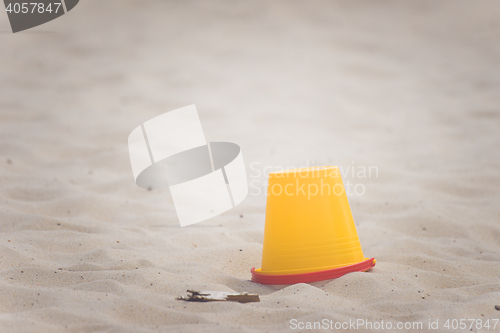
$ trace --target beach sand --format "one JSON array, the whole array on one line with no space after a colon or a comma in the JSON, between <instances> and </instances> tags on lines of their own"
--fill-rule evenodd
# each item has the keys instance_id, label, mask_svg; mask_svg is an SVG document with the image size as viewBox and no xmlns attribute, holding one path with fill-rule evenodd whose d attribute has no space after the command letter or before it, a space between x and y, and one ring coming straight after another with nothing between
<instances>
[{"instance_id":1,"label":"beach sand","mask_svg":"<svg viewBox=\"0 0 500 333\"><path fill-rule=\"evenodd\" d=\"M12 35L6 15L0 15L0 43L0 332L236 332L291 331L291 321L306 322L323 321L421 322L426 332L430 321L439 323L439 331L446 331L445 320L462 319L499 320L500 286L500 3L495 1L342 2L242 1L238 2L85 0L63 17L33 29ZM287 286L265 286L251 282L250 268L260 267L266 203L264 172L308 165L338 165L344 169L344 181L358 186L349 200L365 256L377 258L377 266L369 272L349 274L335 280ZM247 200L224 214L189 227L180 228L169 190L144 190L134 184L127 148L127 135L138 125L162 113L196 103L207 140L235 142L241 146L251 187ZM261 303L194 303L174 300L188 289L258 293ZM372 166L370 178L356 172Z\"/></svg>"}]
</instances>

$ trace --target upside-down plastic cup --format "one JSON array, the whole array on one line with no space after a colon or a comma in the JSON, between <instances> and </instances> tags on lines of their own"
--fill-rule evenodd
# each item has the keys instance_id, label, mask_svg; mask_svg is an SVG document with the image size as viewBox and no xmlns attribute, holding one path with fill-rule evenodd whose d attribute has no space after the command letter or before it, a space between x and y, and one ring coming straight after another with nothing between
<instances>
[{"instance_id":1,"label":"upside-down plastic cup","mask_svg":"<svg viewBox=\"0 0 500 333\"><path fill-rule=\"evenodd\" d=\"M252 281L264 284L290 284L311 282L337 278L351 272L367 271L375 266L375 259L364 257L339 170L336 166L295 169L270 173L269 178L262 260L262 268L252 268Z\"/></svg>"}]
</instances>

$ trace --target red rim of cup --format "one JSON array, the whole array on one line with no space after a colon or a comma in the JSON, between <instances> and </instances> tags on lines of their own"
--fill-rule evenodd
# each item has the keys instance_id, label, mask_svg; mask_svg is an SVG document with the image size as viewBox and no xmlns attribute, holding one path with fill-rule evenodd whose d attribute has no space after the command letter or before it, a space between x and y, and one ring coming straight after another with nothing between
<instances>
[{"instance_id":1,"label":"red rim of cup","mask_svg":"<svg viewBox=\"0 0 500 333\"><path fill-rule=\"evenodd\" d=\"M366 271L374 267L376 262L374 258L371 258L356 264L332 269L322 271L307 273L284 275L272 275L260 274L255 272L255 267L252 267L251 271L252 275L252 281L262 284L277 285L282 285L300 283L306 283L325 280L338 278L348 273L355 272L361 272Z\"/></svg>"}]
</instances>

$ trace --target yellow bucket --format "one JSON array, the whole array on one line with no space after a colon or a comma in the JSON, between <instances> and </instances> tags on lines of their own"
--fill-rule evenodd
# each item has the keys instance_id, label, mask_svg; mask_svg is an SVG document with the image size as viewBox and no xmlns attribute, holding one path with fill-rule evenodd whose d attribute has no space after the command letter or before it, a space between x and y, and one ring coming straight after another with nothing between
<instances>
[{"instance_id":1,"label":"yellow bucket","mask_svg":"<svg viewBox=\"0 0 500 333\"><path fill-rule=\"evenodd\" d=\"M317 281L336 278L353 271L367 271L375 265L375 259L364 257L339 170L337 166L326 166L295 169L270 173L269 179L262 261L262 268L258 269L252 268L252 281L267 284L288 284Z\"/></svg>"}]
</instances>

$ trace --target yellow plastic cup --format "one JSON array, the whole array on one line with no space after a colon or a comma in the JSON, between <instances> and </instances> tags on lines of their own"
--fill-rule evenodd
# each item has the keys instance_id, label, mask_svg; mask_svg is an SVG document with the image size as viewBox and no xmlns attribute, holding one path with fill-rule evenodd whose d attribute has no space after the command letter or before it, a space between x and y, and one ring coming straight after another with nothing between
<instances>
[{"instance_id":1,"label":"yellow plastic cup","mask_svg":"<svg viewBox=\"0 0 500 333\"><path fill-rule=\"evenodd\" d=\"M267 284L288 284L317 281L336 278L353 271L367 271L375 265L375 258L365 258L363 253L339 170L336 166L293 169L269 174L269 179L262 261L262 268L252 268L252 281Z\"/></svg>"}]
</instances>

